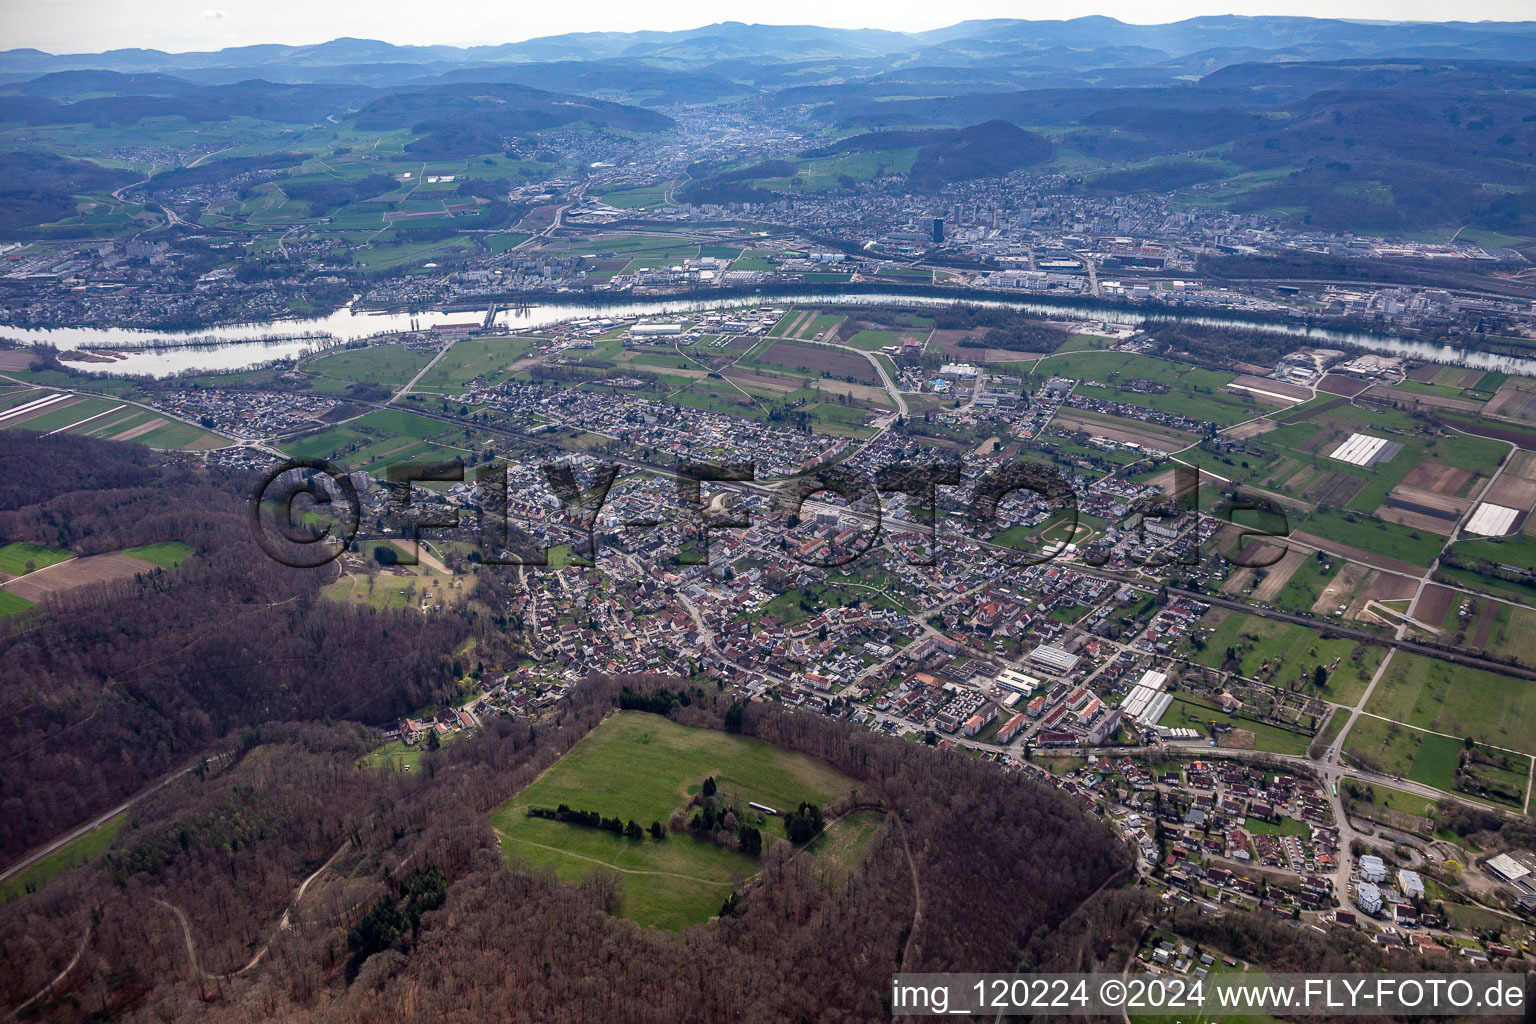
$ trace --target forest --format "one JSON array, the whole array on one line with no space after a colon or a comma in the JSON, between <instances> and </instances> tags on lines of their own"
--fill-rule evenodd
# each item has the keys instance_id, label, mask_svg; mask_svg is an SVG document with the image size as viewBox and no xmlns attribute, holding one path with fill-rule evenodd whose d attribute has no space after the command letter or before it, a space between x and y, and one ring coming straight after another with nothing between
<instances>
[{"instance_id":1,"label":"forest","mask_svg":"<svg viewBox=\"0 0 1536 1024\"><path fill-rule=\"evenodd\" d=\"M1232 911L1217 919L1171 910L1128 879L1129 853L1082 805L1041 784L956 752L935 750L762 704L740 705L718 691L662 677L590 677L545 722L494 720L485 730L423 757L420 774L381 773L358 766L371 731L355 724L269 724L243 731L235 752L141 802L110 855L0 910L0 1003L15 1007L59 978L27 1011L56 1021L131 1015L142 1019L388 1021L442 1020L591 1021L866 1021L888 1017L889 976L895 970L1119 970L1147 928L1159 923L1226 950L1292 971L1422 967L1355 938L1313 937L1263 915ZM679 932L642 928L616 917L619 878L600 871L575 884L505 858L485 813L527 785L629 694L676 692L682 685L690 703L670 702L669 716L696 727L722 728L729 712L741 732L821 759L859 780L858 805L883 809L886 819L860 864L850 870L819 868L782 845L764 849L758 879L730 894L717 920Z\"/></svg>"},{"instance_id":2,"label":"forest","mask_svg":"<svg viewBox=\"0 0 1536 1024\"><path fill-rule=\"evenodd\" d=\"M0 706L11 725L1 740L0 851L8 859L114 805L152 781L187 764L243 727L270 720L346 718L378 724L430 702L457 681L453 655L475 628L470 614L432 617L348 608L318 597L327 576L281 566L256 547L243 516L247 480L153 462L144 448L67 436L45 437L20 433L10 434L0 465L12 471L0 487L0 540L25 539L89 555L177 539L197 552L179 568L59 593L31 614L0 620Z\"/></svg>"},{"instance_id":3,"label":"forest","mask_svg":"<svg viewBox=\"0 0 1536 1024\"><path fill-rule=\"evenodd\" d=\"M860 780L859 803L886 809L888 821L855 871L828 873L780 846L763 849L759 880L732 895L727 916L680 933L639 928L614 916L617 879L598 874L579 884L560 884L549 872L507 864L484 814L522 788L618 704L619 693L675 692L681 682L657 677L594 678L571 694L551 722L497 720L477 734L424 756L420 775L381 774L358 766L370 731L356 724L268 724L242 731L230 754L142 801L109 856L1 909L10 926L0 933L0 1002L13 1007L40 989L79 953L79 961L33 1010L60 1021L134 1012L163 1019L486 1020L868 1020L884 1016L889 974L896 969L1010 968L1036 936L1055 927L1128 864L1128 854L1107 829L1052 789L965 757L854 730L845 724L789 714L772 705L736 705L740 731L825 760ZM671 702L671 718L720 729L733 703L712 688L687 687L689 704ZM289 904L298 884L328 863L300 904Z\"/></svg>"}]
</instances>

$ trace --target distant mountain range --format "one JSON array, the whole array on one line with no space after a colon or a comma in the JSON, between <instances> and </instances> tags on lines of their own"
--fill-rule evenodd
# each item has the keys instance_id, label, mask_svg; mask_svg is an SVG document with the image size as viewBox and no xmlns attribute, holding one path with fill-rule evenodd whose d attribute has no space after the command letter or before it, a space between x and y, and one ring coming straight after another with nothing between
<instances>
[{"instance_id":1,"label":"distant mountain range","mask_svg":"<svg viewBox=\"0 0 1536 1024\"><path fill-rule=\"evenodd\" d=\"M134 74L169 73L207 83L259 77L274 81L396 85L405 78L444 74L472 67L575 61L643 62L672 70L703 70L728 81L758 62L801 64L808 61L878 62L886 66L917 64L951 68L1004 65L1035 69L1134 68L1168 63L1199 74L1238 61L1391 57L1421 57L1526 60L1536 51L1536 22L1494 23L1367 22L1282 16L1248 17L1226 15L1195 18L1164 25L1134 25L1098 16L1059 21L991 20L966 22L922 33L723 23L675 32L573 33L512 43L467 47L398 45L347 37L309 46L267 44L173 54L151 49L119 49L96 54L55 55L28 48L0 52L0 75L10 81L55 71L110 70Z\"/></svg>"},{"instance_id":2,"label":"distant mountain range","mask_svg":"<svg viewBox=\"0 0 1536 1024\"><path fill-rule=\"evenodd\" d=\"M1262 171L1267 177L1222 200L1232 208L1285 212L1302 224L1393 232L1451 223L1521 236L1536 232L1536 23L1370 23L1326 19L1221 16L1144 27L1097 16L1063 21L978 20L922 33L725 23L682 32L579 33L489 47L401 46L356 38L309 46L262 45L179 55L144 49L59 57L28 49L0 52L0 124L130 126L151 118L176 116L202 123L247 117L289 125L338 124L366 131L407 131L406 151L423 159L457 159L497 152L568 124L633 135L671 131L676 122L659 108L730 102L753 118L799 129L827 156L870 152L875 168L893 166L900 149L910 185L923 189L1035 167L1070 168L1088 191L1170 190ZM719 167L701 168L679 194L693 202L776 202L802 169L749 154ZM32 218L65 207L70 194L27 187Z\"/></svg>"}]
</instances>

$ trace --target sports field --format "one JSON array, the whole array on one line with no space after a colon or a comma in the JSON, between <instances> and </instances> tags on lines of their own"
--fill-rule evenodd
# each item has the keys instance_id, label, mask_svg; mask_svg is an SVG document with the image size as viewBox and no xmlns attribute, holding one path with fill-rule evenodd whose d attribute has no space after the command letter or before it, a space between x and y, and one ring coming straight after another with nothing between
<instances>
[{"instance_id":1,"label":"sports field","mask_svg":"<svg viewBox=\"0 0 1536 1024\"><path fill-rule=\"evenodd\" d=\"M526 816L528 806L556 808L559 804L635 821L647 828L653 820L665 824L673 809L684 807L707 775L715 777L721 793L784 810L806 801L824 806L854 787L854 782L820 761L754 739L679 725L657 715L623 711L605 720L527 789L491 813L491 821L510 861L554 867L563 879L574 880L602 867L620 873L623 879L622 915L643 925L679 929L711 918L739 881L757 872L757 860L677 831L662 839L631 840L602 830ZM765 842L783 841L782 818L769 818L764 828ZM843 840L826 844L840 852ZM868 842L854 835L848 843Z\"/></svg>"}]
</instances>

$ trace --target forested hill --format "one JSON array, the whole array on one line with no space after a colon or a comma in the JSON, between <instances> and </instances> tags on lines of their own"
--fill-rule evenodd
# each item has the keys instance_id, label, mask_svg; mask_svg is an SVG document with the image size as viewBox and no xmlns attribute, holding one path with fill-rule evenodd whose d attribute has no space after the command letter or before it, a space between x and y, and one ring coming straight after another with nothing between
<instances>
[{"instance_id":1,"label":"forested hill","mask_svg":"<svg viewBox=\"0 0 1536 1024\"><path fill-rule=\"evenodd\" d=\"M560 884L550 871L510 865L486 813L529 784L615 708L622 688L641 694L687 685L660 677L596 677L573 689L554 723L494 721L475 734L424 756L420 773L372 772L357 765L371 741L354 726L278 724L240 732L237 755L144 800L103 862L62 875L42 891L0 909L0 1003L14 1006L76 963L32 1008L62 1021L143 1015L212 1022L283 1019L337 1022L422 1021L449 1005L467 1020L570 1021L623 1020L646 1024L728 1020L759 1024L801 1020L859 1022L888 1019L890 975L896 971L1118 971L1152 922L1171 913L1147 890L1128 885L1129 851L1079 804L1022 774L1004 775L993 764L765 705L747 705L732 724L743 733L815 757L859 781L860 805L883 807L885 818L861 859L845 870L775 847L764 851L760 873L716 920L678 932L640 927L616 917L618 878L598 870L579 884ZM1423 970L1426 961L1374 947L1362 932L1324 937L1233 906L1217 918L1180 914L1177 933L1290 971ZM734 698L711 689L688 688L689 703L669 713L688 725L723 729ZM347 934L371 909L394 918L381 951L364 956Z\"/></svg>"},{"instance_id":2,"label":"forested hill","mask_svg":"<svg viewBox=\"0 0 1536 1024\"><path fill-rule=\"evenodd\" d=\"M253 542L243 505L250 481L162 466L139 445L9 432L0 467L25 468L7 477L29 485L0 489L0 542L24 540L92 555L167 541L183 541L197 551L178 568L56 594L35 615L0 620L0 659L8 666L0 687L0 712L9 726L0 742L0 807L0 859L10 861L38 842L78 825L219 744L236 729L271 719L351 718L375 724L431 702L456 681L452 657L475 628L473 616L433 616L354 609L316 596L329 574L284 568Z\"/></svg>"},{"instance_id":3,"label":"forested hill","mask_svg":"<svg viewBox=\"0 0 1536 1024\"><path fill-rule=\"evenodd\" d=\"M943 129L886 130L859 134L807 151L803 157L814 158L916 147L918 151L908 174L909 183L916 189L935 190L949 183L1003 175L1050 160L1055 149L1050 142L1007 121L995 119L964 128Z\"/></svg>"},{"instance_id":4,"label":"forested hill","mask_svg":"<svg viewBox=\"0 0 1536 1024\"><path fill-rule=\"evenodd\" d=\"M1041 137L1002 120L994 120L957 130L950 136L921 147L909 174L909 181L916 188L937 188L948 183L1003 175L1050 159L1054 147Z\"/></svg>"},{"instance_id":5,"label":"forested hill","mask_svg":"<svg viewBox=\"0 0 1536 1024\"><path fill-rule=\"evenodd\" d=\"M577 687L561 704L558 720L532 725L494 718L484 730L424 756L420 773L373 772L357 764L370 742L353 726L267 725L237 733L233 765L186 778L142 803L106 858L0 910L0 1004L14 1005L54 976L85 942L86 957L37 1008L57 1020L148 1011L212 1022L258 1019L365 1021L424 1019L402 1008L452 1006L468 1020L869 1021L886 1017L890 975L896 970L1015 969L1035 936L1057 928L1130 863L1128 852L1106 827L1056 790L967 756L872 734L840 722L750 704L733 724L743 733L822 760L858 780L860 805L888 810L865 855L847 870L790 854L787 843L764 851L758 882L742 887L728 914L682 932L640 928L616 917L617 879L600 871L579 885L561 885L551 873L510 867L485 814L530 783L616 706L622 686L640 694L687 684L658 677L596 678ZM428 893L383 950L366 957L348 949L349 927L385 898L409 906L412 892ZM670 713L685 724L723 730L733 697L690 686L688 705ZM329 860L284 932L272 928L301 881ZM208 979L189 970L189 941ZM271 950L249 971L240 971L271 942ZM1084 949L1075 939L1056 952Z\"/></svg>"}]
</instances>

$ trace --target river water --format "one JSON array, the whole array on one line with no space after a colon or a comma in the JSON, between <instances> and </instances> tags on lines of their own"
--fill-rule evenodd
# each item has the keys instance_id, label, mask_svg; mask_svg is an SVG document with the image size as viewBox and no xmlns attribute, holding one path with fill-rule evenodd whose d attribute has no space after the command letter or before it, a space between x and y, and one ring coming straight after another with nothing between
<instances>
[{"instance_id":1,"label":"river water","mask_svg":"<svg viewBox=\"0 0 1536 1024\"><path fill-rule=\"evenodd\" d=\"M113 362L71 364L88 371L162 377L199 370L238 370L369 337L444 324L484 321L488 309L407 313L361 312L345 307L327 316L230 325L180 333L122 328L79 327L35 329L0 326L0 336L28 343L46 342L62 349L111 349L124 355ZM546 303L497 312L496 324L513 329L536 329L567 320L595 316L662 315L709 309L810 303L945 306L960 300L972 305L1013 308L1064 319L1096 319L1125 325L1164 320L1284 332L1326 347L1328 343L1344 343L1383 354L1536 377L1536 360L1363 332L1211 317L1175 310L1141 311L1116 307L977 297L971 294L942 297L868 291L843 294L818 293L747 296L709 299L637 300L616 299L602 302ZM176 344L196 339L198 346Z\"/></svg>"}]
</instances>

